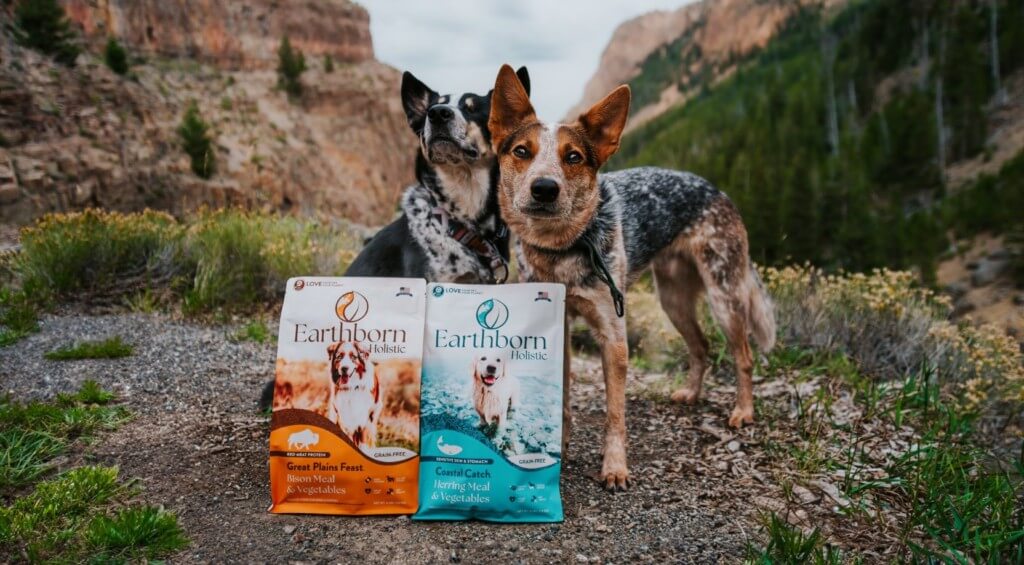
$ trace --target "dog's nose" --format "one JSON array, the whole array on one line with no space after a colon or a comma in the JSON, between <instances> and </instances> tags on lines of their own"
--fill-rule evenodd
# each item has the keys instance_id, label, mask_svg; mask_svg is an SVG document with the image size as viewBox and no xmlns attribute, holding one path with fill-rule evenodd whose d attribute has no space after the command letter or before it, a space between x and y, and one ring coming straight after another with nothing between
<instances>
[{"instance_id":1,"label":"dog's nose","mask_svg":"<svg viewBox=\"0 0 1024 565\"><path fill-rule=\"evenodd\" d=\"M485 366L488 373L495 373L496 371L496 367L492 365Z\"/></svg>"},{"instance_id":2,"label":"dog's nose","mask_svg":"<svg viewBox=\"0 0 1024 565\"><path fill-rule=\"evenodd\" d=\"M549 203L553 202L557 199L559 192L559 186L555 180L548 178L540 178L531 183L531 194L534 200L540 203Z\"/></svg>"},{"instance_id":3,"label":"dog's nose","mask_svg":"<svg viewBox=\"0 0 1024 565\"><path fill-rule=\"evenodd\" d=\"M427 112L428 117L432 123L442 123L451 120L454 116L454 112L449 106L443 105L434 105L429 108Z\"/></svg>"}]
</instances>

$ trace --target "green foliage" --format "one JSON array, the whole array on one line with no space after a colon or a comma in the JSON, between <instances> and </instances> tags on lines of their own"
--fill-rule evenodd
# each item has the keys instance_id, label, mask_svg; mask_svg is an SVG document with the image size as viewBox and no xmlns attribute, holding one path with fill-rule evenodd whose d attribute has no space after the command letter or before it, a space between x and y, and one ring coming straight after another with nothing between
<instances>
[{"instance_id":1,"label":"green foliage","mask_svg":"<svg viewBox=\"0 0 1024 565\"><path fill-rule=\"evenodd\" d=\"M301 75L306 69L305 57L302 52L292 47L289 37L285 36L282 40L278 51L279 65L278 63L279 86L293 99L301 96L303 89L301 81Z\"/></svg>"},{"instance_id":2,"label":"green foliage","mask_svg":"<svg viewBox=\"0 0 1024 565\"><path fill-rule=\"evenodd\" d=\"M797 528L791 526L772 512L765 517L763 529L768 542L763 548L748 543L746 562L767 565L781 563L811 563L815 565L838 565L843 562L841 553L833 547L825 545L823 537L817 528L808 534Z\"/></svg>"},{"instance_id":3,"label":"green foliage","mask_svg":"<svg viewBox=\"0 0 1024 565\"><path fill-rule=\"evenodd\" d=\"M128 56L127 52L114 37L110 37L107 42L103 54L106 65L115 73L121 75L126 75L129 69Z\"/></svg>"},{"instance_id":4,"label":"green foliage","mask_svg":"<svg viewBox=\"0 0 1024 565\"><path fill-rule=\"evenodd\" d=\"M50 468L49 461L64 451L67 443L47 432L33 431L16 428L0 430L0 492L32 482Z\"/></svg>"},{"instance_id":5,"label":"green foliage","mask_svg":"<svg viewBox=\"0 0 1024 565\"><path fill-rule=\"evenodd\" d=\"M187 545L187 540L173 515L155 507L131 505L108 515L108 507L126 502L136 492L118 483L118 468L90 466L77 468L38 485L33 492L17 499L8 507L0 508L0 558L11 561L20 561L27 557L30 562L113 562L163 557Z\"/></svg>"},{"instance_id":6,"label":"green foliage","mask_svg":"<svg viewBox=\"0 0 1024 565\"><path fill-rule=\"evenodd\" d=\"M93 559L112 560L135 559L145 557L150 559L162 556L187 546L188 541L178 524L176 516L159 508L150 506L123 508L113 516L97 515L90 523L85 538Z\"/></svg>"},{"instance_id":7,"label":"green foliage","mask_svg":"<svg viewBox=\"0 0 1024 565\"><path fill-rule=\"evenodd\" d=\"M38 330L38 314L36 305L30 300L25 293L7 288L0 288L0 348L9 345L25 336Z\"/></svg>"},{"instance_id":8,"label":"green foliage","mask_svg":"<svg viewBox=\"0 0 1024 565\"><path fill-rule=\"evenodd\" d=\"M943 402L936 386L927 374L916 380L910 379L902 388L903 394L897 406L899 417L909 411L925 432L917 448L910 450L886 471L889 479L870 486L887 486L895 496L893 502L906 512L905 535L921 534L930 544L907 543L916 559L945 560L961 563L1021 562L1024 557L1024 510L1019 503L1024 493L1021 484L1022 462L1016 468L996 459L992 455L969 440L973 415Z\"/></svg>"},{"instance_id":9,"label":"green foliage","mask_svg":"<svg viewBox=\"0 0 1024 565\"><path fill-rule=\"evenodd\" d=\"M201 313L219 309L253 311L281 297L288 277L316 273L331 275L342 274L361 244L343 225L334 226L306 220L233 210L200 213L185 224L157 211L129 214L89 210L79 213L47 216L22 232L22 251L15 257L12 267L24 290L24 300L33 305L57 299L71 300L100 298L151 308L154 303L179 300L188 313Z\"/></svg>"},{"instance_id":10,"label":"green foliage","mask_svg":"<svg viewBox=\"0 0 1024 565\"><path fill-rule=\"evenodd\" d=\"M252 341L258 343L264 343L270 340L272 336L266 325L261 321L257 320L249 323L244 326L235 333L234 338L240 341Z\"/></svg>"},{"instance_id":11,"label":"green foliage","mask_svg":"<svg viewBox=\"0 0 1024 565\"><path fill-rule=\"evenodd\" d=\"M201 178L208 179L212 177L216 169L216 157L211 136L209 132L210 126L203 120L196 103L192 102L188 107L178 130L184 151L189 155L193 172Z\"/></svg>"},{"instance_id":12,"label":"green foliage","mask_svg":"<svg viewBox=\"0 0 1024 565\"><path fill-rule=\"evenodd\" d=\"M125 420L129 414L122 407L106 406L113 398L113 394L103 390L93 381L86 380L76 393L59 395L55 402L32 402L24 404L13 401L8 397L0 398L0 481L0 493L30 483L50 468L49 460L67 449L69 442L77 438L88 437L100 430L113 428Z\"/></svg>"},{"instance_id":13,"label":"green foliage","mask_svg":"<svg viewBox=\"0 0 1024 565\"><path fill-rule=\"evenodd\" d=\"M148 211L134 216L128 216L96 210L88 210L77 214L47 216L22 232L22 251L15 260L15 270L20 277L25 294L33 301L39 302L57 298L83 298L106 289L125 291L137 284L144 286L166 281L174 275L173 266L174 257L183 229L167 214Z\"/></svg>"},{"instance_id":14,"label":"green foliage","mask_svg":"<svg viewBox=\"0 0 1024 565\"><path fill-rule=\"evenodd\" d=\"M323 66L324 72L329 74L334 72L335 66L333 59L330 54L325 54Z\"/></svg>"},{"instance_id":15,"label":"green foliage","mask_svg":"<svg viewBox=\"0 0 1024 565\"><path fill-rule=\"evenodd\" d=\"M133 351L133 347L123 341L120 335L100 341L84 341L71 346L63 347L46 353L45 357L50 360L112 359L130 356Z\"/></svg>"},{"instance_id":16,"label":"green foliage","mask_svg":"<svg viewBox=\"0 0 1024 565\"><path fill-rule=\"evenodd\" d=\"M21 45L34 49L52 57L58 62L67 66L74 66L81 49L75 44L75 38L64 10L57 0L20 0L14 9L15 37Z\"/></svg>"},{"instance_id":17,"label":"green foliage","mask_svg":"<svg viewBox=\"0 0 1024 565\"><path fill-rule=\"evenodd\" d=\"M761 52L749 56L732 77L681 107L669 111L627 134L610 168L649 165L691 170L719 185L739 205L750 236L752 257L765 265L808 261L828 269L865 270L875 267L916 268L927 283L933 280L935 259L947 245L946 230L963 221L955 218L957 206L948 205L939 158L941 144L946 164L981 153L988 133L985 109L994 91L988 57L989 2L867 0L853 3L829 20L817 9L802 8ZM651 102L669 84L702 79L687 69L706 68L684 40L656 51L643 63L641 73L631 81L636 108ZM1024 20L1024 4L1001 0L999 4L1001 72L1005 75L1024 65L1024 33L1016 22ZM980 192L966 191L956 204L977 200L972 206L984 208L988 187L981 183ZM838 145L833 148L829 109L836 108ZM937 117L941 109L944 126L941 137ZM1002 207L1003 216L1016 208Z\"/></svg>"}]
</instances>

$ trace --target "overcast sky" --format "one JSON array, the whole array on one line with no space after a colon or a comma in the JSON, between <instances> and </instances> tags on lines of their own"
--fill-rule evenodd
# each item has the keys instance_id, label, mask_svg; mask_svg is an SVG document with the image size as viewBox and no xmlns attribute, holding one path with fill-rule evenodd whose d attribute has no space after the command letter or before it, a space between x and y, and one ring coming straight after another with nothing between
<instances>
[{"instance_id":1,"label":"overcast sky","mask_svg":"<svg viewBox=\"0 0 1024 565\"><path fill-rule=\"evenodd\" d=\"M429 86L443 93L474 92L482 94L492 87L500 64L526 65L530 71L534 104L541 119L560 119L581 97L585 83L597 68L601 53L618 24L637 15L657 9L673 9L693 0L480 0L356 0L369 10L376 58L401 70L409 70Z\"/></svg>"}]
</instances>

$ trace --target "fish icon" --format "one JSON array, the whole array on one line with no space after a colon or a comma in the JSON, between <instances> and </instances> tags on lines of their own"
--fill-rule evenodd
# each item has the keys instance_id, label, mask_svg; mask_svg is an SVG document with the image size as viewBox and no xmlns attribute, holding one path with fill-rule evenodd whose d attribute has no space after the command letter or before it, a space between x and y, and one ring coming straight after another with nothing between
<instances>
[{"instance_id":1,"label":"fish icon","mask_svg":"<svg viewBox=\"0 0 1024 565\"><path fill-rule=\"evenodd\" d=\"M439 436L436 444L439 450L444 454L453 456L458 454L463 451L463 447L453 444L444 444L443 436Z\"/></svg>"}]
</instances>

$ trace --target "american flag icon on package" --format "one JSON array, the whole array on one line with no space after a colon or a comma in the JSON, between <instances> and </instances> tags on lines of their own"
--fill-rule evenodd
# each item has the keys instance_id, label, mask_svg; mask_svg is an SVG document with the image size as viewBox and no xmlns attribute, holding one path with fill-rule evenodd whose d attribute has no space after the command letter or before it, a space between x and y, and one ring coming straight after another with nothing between
<instances>
[{"instance_id":1,"label":"american flag icon on package","mask_svg":"<svg viewBox=\"0 0 1024 565\"><path fill-rule=\"evenodd\" d=\"M551 300L548 292L546 291L538 291L537 296L535 299L535 302L540 301L544 301L551 302Z\"/></svg>"}]
</instances>

